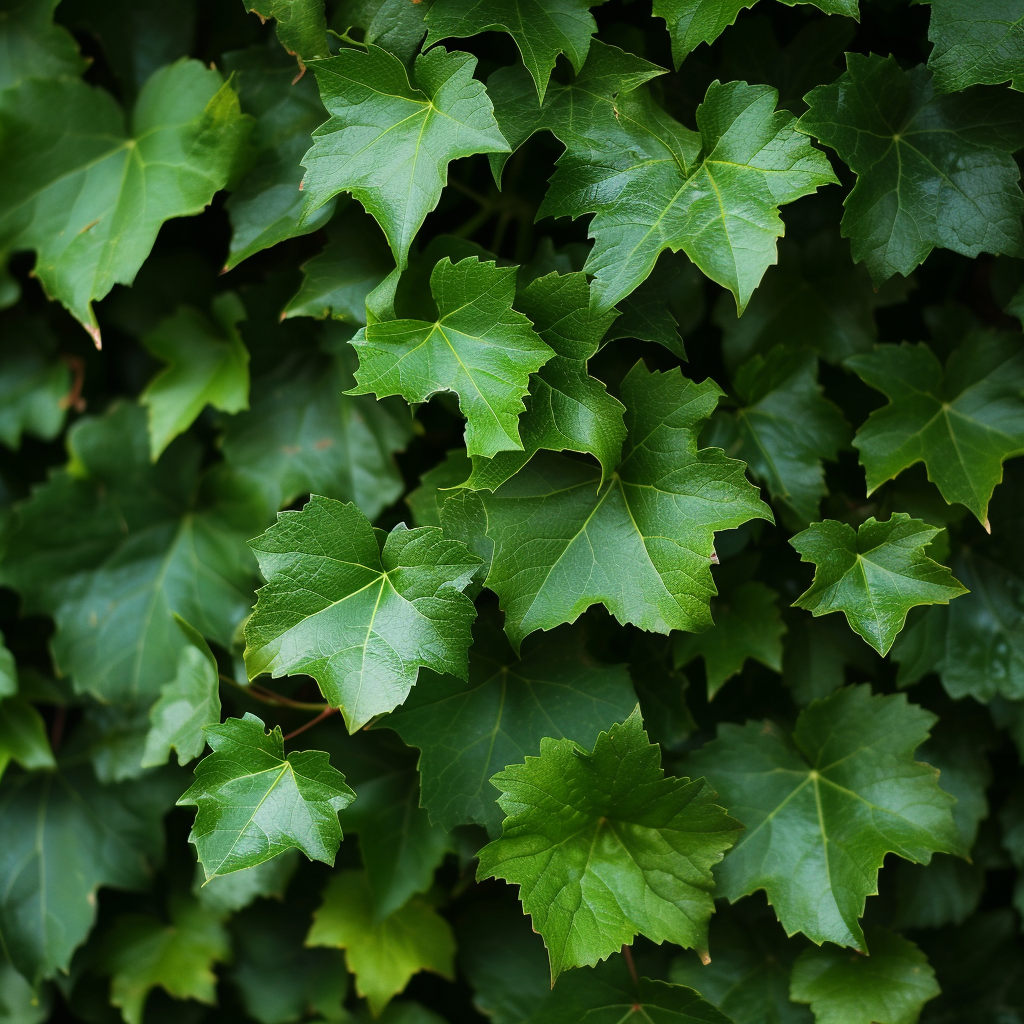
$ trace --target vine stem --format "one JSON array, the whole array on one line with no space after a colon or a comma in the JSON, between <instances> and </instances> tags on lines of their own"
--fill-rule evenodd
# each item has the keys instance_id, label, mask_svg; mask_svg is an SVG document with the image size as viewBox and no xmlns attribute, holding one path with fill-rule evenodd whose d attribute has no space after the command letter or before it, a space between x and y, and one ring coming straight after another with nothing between
<instances>
[{"instance_id":1,"label":"vine stem","mask_svg":"<svg viewBox=\"0 0 1024 1024\"><path fill-rule=\"evenodd\" d=\"M241 684L229 676L220 672L219 677L220 681L230 685L246 694L256 701L273 706L278 706L311 711L323 711L330 706L325 703L303 702L294 700L255 684L247 686Z\"/></svg>"},{"instance_id":2,"label":"vine stem","mask_svg":"<svg viewBox=\"0 0 1024 1024\"><path fill-rule=\"evenodd\" d=\"M638 985L638 976L633 959L630 946L623 944L621 951L633 981L634 985Z\"/></svg>"},{"instance_id":3,"label":"vine stem","mask_svg":"<svg viewBox=\"0 0 1024 1024\"><path fill-rule=\"evenodd\" d=\"M339 709L328 706L316 716L283 737L284 741L290 740L296 736L311 728L331 715L337 713Z\"/></svg>"}]
</instances>

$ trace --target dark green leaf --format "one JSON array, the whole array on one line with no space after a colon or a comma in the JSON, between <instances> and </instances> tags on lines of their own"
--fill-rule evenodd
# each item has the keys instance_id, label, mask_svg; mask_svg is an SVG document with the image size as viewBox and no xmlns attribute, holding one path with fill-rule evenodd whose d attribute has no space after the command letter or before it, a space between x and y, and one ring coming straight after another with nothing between
<instances>
[{"instance_id":1,"label":"dark green leaf","mask_svg":"<svg viewBox=\"0 0 1024 1024\"><path fill-rule=\"evenodd\" d=\"M15 450L20 447L23 432L49 441L56 437L62 429L69 404L72 375L68 363L55 357L55 342L41 324L26 319L18 323L8 324L0 357L0 442Z\"/></svg>"},{"instance_id":2,"label":"dark green leaf","mask_svg":"<svg viewBox=\"0 0 1024 1024\"><path fill-rule=\"evenodd\" d=\"M270 18L275 19L278 38L287 52L297 57L301 69L304 61L314 58L325 57L329 54L323 0L244 0L246 10L255 13L263 20Z\"/></svg>"},{"instance_id":3,"label":"dark green leaf","mask_svg":"<svg viewBox=\"0 0 1024 1024\"><path fill-rule=\"evenodd\" d=\"M56 768L56 766L43 719L34 706L18 696L0 700L0 776L12 759L27 771Z\"/></svg>"},{"instance_id":4,"label":"dark green leaf","mask_svg":"<svg viewBox=\"0 0 1024 1024\"><path fill-rule=\"evenodd\" d=\"M978 84L996 85L1010 81L1017 90L1024 86L1024 11L1012 0L924 0L932 5L927 37L934 45L927 61L939 92L953 92Z\"/></svg>"},{"instance_id":5,"label":"dark green leaf","mask_svg":"<svg viewBox=\"0 0 1024 1024\"><path fill-rule=\"evenodd\" d=\"M0 27L0 89L5 89L27 78L53 78L79 75L87 65L80 55L74 39L64 27L53 24L53 13L60 0L5 0Z\"/></svg>"}]
</instances>

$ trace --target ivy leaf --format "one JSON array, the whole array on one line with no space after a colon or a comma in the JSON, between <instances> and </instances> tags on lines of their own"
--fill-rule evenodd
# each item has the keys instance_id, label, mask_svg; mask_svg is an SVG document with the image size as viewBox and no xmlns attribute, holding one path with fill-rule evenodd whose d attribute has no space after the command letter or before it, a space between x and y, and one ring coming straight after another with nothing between
<instances>
[{"instance_id":1,"label":"ivy leaf","mask_svg":"<svg viewBox=\"0 0 1024 1024\"><path fill-rule=\"evenodd\" d=\"M434 820L449 830L460 824L474 822L486 826L492 837L500 833L502 816L489 778L506 766L539 754L543 737L566 738L585 747L592 747L601 731L626 718L637 703L626 667L600 664L587 655L580 631L561 631L530 644L522 658L517 660L500 634L479 636L470 653L469 680L434 675L423 677L405 704L378 724L396 730L407 743L420 748L419 772L422 778L423 803Z\"/></svg>"},{"instance_id":2,"label":"ivy leaf","mask_svg":"<svg viewBox=\"0 0 1024 1024\"><path fill-rule=\"evenodd\" d=\"M654 0L652 16L664 19L672 40L672 54L677 70L690 52L702 43L711 43L728 27L733 24L741 11L753 7L757 0ZM811 3L826 14L845 15L859 21L858 0L780 0L788 6Z\"/></svg>"},{"instance_id":3,"label":"ivy leaf","mask_svg":"<svg viewBox=\"0 0 1024 1024\"><path fill-rule=\"evenodd\" d=\"M515 647L531 632L573 621L592 604L603 603L621 623L632 622L643 629L667 633L672 629L700 630L712 624L708 604L715 591L710 569L715 531L736 527L753 518L771 519L771 514L743 474L744 466L715 449L697 450L698 433L723 392L710 380L695 385L677 371L650 373L640 362L628 373L621 387L628 433L619 467L601 487L599 470L565 457L539 452L524 469L492 494L479 492L486 512L487 536L494 544L494 558L485 584L498 594L505 614L505 630Z\"/></svg>"},{"instance_id":4,"label":"ivy leaf","mask_svg":"<svg viewBox=\"0 0 1024 1024\"><path fill-rule=\"evenodd\" d=\"M0 65L0 90L8 88L29 77L52 79L63 77L75 77L85 70L87 63L80 55L76 42L66 28L53 24L53 13L60 0L9 0L4 6L4 16L0 26L0 50L5 55Z\"/></svg>"},{"instance_id":5,"label":"ivy leaf","mask_svg":"<svg viewBox=\"0 0 1024 1024\"><path fill-rule=\"evenodd\" d=\"M454 978L454 940L449 924L425 901L415 898L380 923L374 924L372 894L364 871L343 871L333 875L324 892L323 903L316 913L306 941L306 945L345 948L348 967L355 975L357 992L367 999L372 1013L379 1016L392 997L405 989L412 976L422 970L432 971L450 979Z\"/></svg>"},{"instance_id":6,"label":"ivy leaf","mask_svg":"<svg viewBox=\"0 0 1024 1024\"><path fill-rule=\"evenodd\" d=\"M723 802L747 827L716 873L717 890L732 902L763 888L788 936L800 930L817 944L827 941L867 950L859 922L867 896L877 892L877 872L889 852L917 863L927 863L935 852L965 855L951 812L955 800L938 787L938 771L912 758L937 718L899 696L873 696L866 685L845 688L801 711L791 736L769 721L719 725L718 738L687 759L686 771L704 774Z\"/></svg>"},{"instance_id":7,"label":"ivy leaf","mask_svg":"<svg viewBox=\"0 0 1024 1024\"><path fill-rule=\"evenodd\" d=\"M142 1024L144 1005L152 988L160 987L177 1000L192 999L211 1006L216 1003L216 977L212 965L228 960L231 951L228 935L218 917L191 898L171 898L168 924L146 914L125 914L118 918L102 940L98 955L97 970L112 975L110 1003L120 1008L125 1024Z\"/></svg>"},{"instance_id":8,"label":"ivy leaf","mask_svg":"<svg viewBox=\"0 0 1024 1024\"><path fill-rule=\"evenodd\" d=\"M250 410L226 420L221 449L228 464L260 485L270 509L286 507L302 495L313 493L356 504L371 519L399 498L405 486L393 456L410 441L412 422L403 403L346 395L353 383L354 354L345 339L345 330L329 325L322 352L303 350L290 353L283 362L269 368L253 382Z\"/></svg>"},{"instance_id":9,"label":"ivy leaf","mask_svg":"<svg viewBox=\"0 0 1024 1024\"><path fill-rule=\"evenodd\" d=\"M881 655L887 654L912 607L928 604L944 604L967 592L947 568L924 555L924 549L940 531L904 513L893 513L885 523L871 517L855 531L850 525L831 520L815 523L789 541L803 560L816 565L811 587L794 602L794 606L806 609L816 616L843 611L851 628Z\"/></svg>"},{"instance_id":10,"label":"ivy leaf","mask_svg":"<svg viewBox=\"0 0 1024 1024\"><path fill-rule=\"evenodd\" d=\"M179 653L188 643L173 619L176 612L206 636L229 649L235 629L251 608L255 566L244 541L265 523L265 506L253 489L219 466L199 476L200 447L191 437L177 440L154 467L150 462L145 413L136 405L118 404L103 417L79 420L67 435L70 460L15 511L5 530L6 552L0 568L2 583L21 591L26 614L51 613L58 627L51 646L61 673L72 677L77 693L90 692L103 701L147 706L177 670Z\"/></svg>"},{"instance_id":11,"label":"ivy leaf","mask_svg":"<svg viewBox=\"0 0 1024 1024\"><path fill-rule=\"evenodd\" d=\"M220 723L221 708L217 662L202 635L181 618L176 616L177 623L189 642L179 653L176 677L162 686L160 696L149 712L150 725L140 766L151 767L166 763L172 748L176 750L179 765L184 765L201 754L206 744L205 727Z\"/></svg>"},{"instance_id":12,"label":"ivy leaf","mask_svg":"<svg viewBox=\"0 0 1024 1024\"><path fill-rule=\"evenodd\" d=\"M43 718L32 704L20 697L10 697L0 701L0 777L10 761L14 761L27 771L54 769L56 765Z\"/></svg>"},{"instance_id":13,"label":"ivy leaf","mask_svg":"<svg viewBox=\"0 0 1024 1024\"><path fill-rule=\"evenodd\" d=\"M928 67L932 71L937 91L944 93L955 92L977 84L997 85L1010 81L1016 90L1024 86L1024 12L1011 0L925 0L931 4L928 38L934 45L928 59Z\"/></svg>"},{"instance_id":14,"label":"ivy leaf","mask_svg":"<svg viewBox=\"0 0 1024 1024\"><path fill-rule=\"evenodd\" d=\"M275 19L278 39L287 52L296 56L301 70L306 60L328 56L330 52L327 41L327 31L323 0L244 0L246 10L256 14L264 21L269 18Z\"/></svg>"},{"instance_id":15,"label":"ivy leaf","mask_svg":"<svg viewBox=\"0 0 1024 1024\"><path fill-rule=\"evenodd\" d=\"M535 83L538 96L542 102L550 76L559 54L565 54L577 72L583 67L597 24L589 10L604 0L492 0L485 6L474 0L436 0L424 19L429 30L424 46L428 47L446 38L465 38L487 31L504 31L512 36Z\"/></svg>"},{"instance_id":16,"label":"ivy leaf","mask_svg":"<svg viewBox=\"0 0 1024 1024\"><path fill-rule=\"evenodd\" d=\"M268 670L275 676L303 673L314 676L331 705L341 708L350 732L355 732L376 715L391 710L405 699L414 683L420 666L465 677L475 608L464 593L480 561L458 542L443 539L440 529L395 527L381 547L368 520L353 506L314 495L301 511L280 512L277 523L251 543L268 584L260 590L257 605L245 628L245 664L251 679Z\"/></svg>"},{"instance_id":17,"label":"ivy leaf","mask_svg":"<svg viewBox=\"0 0 1024 1024\"><path fill-rule=\"evenodd\" d=\"M356 798L341 773L329 765L327 753L319 751L295 751L286 756L280 726L267 734L262 720L247 712L244 717L207 728L205 736L213 752L196 765L194 783L177 801L178 806L196 806L198 810L189 839L195 846L208 879L262 863L293 847L312 859L332 865L343 835L336 814Z\"/></svg>"},{"instance_id":18,"label":"ivy leaf","mask_svg":"<svg viewBox=\"0 0 1024 1024\"><path fill-rule=\"evenodd\" d=\"M523 448L518 423L529 388L529 377L550 359L553 351L537 334L527 317L513 309L516 269L468 258L454 264L446 257L434 265L429 284L438 309L437 320L404 319L368 324L351 341L360 358L353 394L400 395L410 403L423 402L442 390L455 392L467 421L466 442L468 454L490 457L499 451Z\"/></svg>"},{"instance_id":19,"label":"ivy leaf","mask_svg":"<svg viewBox=\"0 0 1024 1024\"><path fill-rule=\"evenodd\" d=\"M68 363L55 357L56 344L47 331L31 321L24 320L6 325L3 349L0 353L0 442L15 450L19 449L23 432L50 441L59 434L65 421L71 384L71 372Z\"/></svg>"},{"instance_id":20,"label":"ivy leaf","mask_svg":"<svg viewBox=\"0 0 1024 1024\"><path fill-rule=\"evenodd\" d=\"M149 887L152 865L161 858L163 847L162 817L172 802L177 780L157 773L123 784L101 785L88 767L64 771L22 775L7 782L0 800L0 830L5 838L0 847L0 940L13 965L33 984L68 969L73 952L85 940L95 921L98 888L105 885L133 891Z\"/></svg>"},{"instance_id":21,"label":"ivy leaf","mask_svg":"<svg viewBox=\"0 0 1024 1024\"><path fill-rule=\"evenodd\" d=\"M425 15L430 8L430 3L413 4L406 0L339 0L333 20L335 24L357 27L363 29L363 41L383 48L407 64L411 64L420 51L422 41L427 30L424 23Z\"/></svg>"},{"instance_id":22,"label":"ivy leaf","mask_svg":"<svg viewBox=\"0 0 1024 1024\"><path fill-rule=\"evenodd\" d=\"M817 381L817 358L810 353L790 350L779 346L765 356L755 355L736 372L733 382L740 404L734 414L722 413L713 420L707 442L746 462L752 476L766 484L772 498L789 506L803 523L817 520L820 501L826 494L823 460L834 461L849 439L849 430L840 408L824 397Z\"/></svg>"},{"instance_id":23,"label":"ivy leaf","mask_svg":"<svg viewBox=\"0 0 1024 1024\"><path fill-rule=\"evenodd\" d=\"M704 781L664 777L659 747L649 743L637 708L626 721L599 735L590 754L568 739L543 738L540 756L509 767L493 777L505 818L501 837L479 851L478 880L495 876L520 886L520 898L547 946L553 982L565 968L597 964L641 933L659 944L665 940L695 949L707 960L707 923L713 910L711 868L735 841L739 825L714 803L714 794Z\"/></svg>"},{"instance_id":24,"label":"ivy leaf","mask_svg":"<svg viewBox=\"0 0 1024 1024\"><path fill-rule=\"evenodd\" d=\"M740 585L725 599L716 600L714 606L715 624L704 632L679 635L675 640L674 653L676 665L681 667L698 657L703 657L706 670L708 698L712 698L728 679L740 672L748 658L753 658L778 673L782 668L782 637L786 630L777 606L778 593L760 582L747 582Z\"/></svg>"},{"instance_id":25,"label":"ivy leaf","mask_svg":"<svg viewBox=\"0 0 1024 1024\"><path fill-rule=\"evenodd\" d=\"M200 213L227 181L235 160L250 131L251 121L241 114L237 95L218 73L193 60L181 60L154 73L142 89L127 129L123 112L109 94L75 79L28 80L0 95L0 130L5 140L5 156L0 176L0 251L36 250L35 273L49 296L62 302L99 344L100 334L91 303L106 296L115 284L131 284L166 219Z\"/></svg>"},{"instance_id":26,"label":"ivy leaf","mask_svg":"<svg viewBox=\"0 0 1024 1024\"><path fill-rule=\"evenodd\" d=\"M871 955L865 956L832 947L812 948L804 951L794 964L791 992L793 1000L810 1004L817 1024L916 1024L924 1004L940 994L940 989L926 956L908 939L880 928L868 929Z\"/></svg>"},{"instance_id":27,"label":"ivy leaf","mask_svg":"<svg viewBox=\"0 0 1024 1024\"><path fill-rule=\"evenodd\" d=\"M904 72L894 58L847 54L847 71L834 84L818 86L805 97L810 108L796 127L835 150L857 176L857 183L845 202L842 233L851 240L854 261L864 262L877 286L896 273L907 276L937 245L974 258L983 251L1024 257L1024 232L1021 227L1024 199L1018 186L1020 171L1011 154L1024 146L1024 98L1004 90L979 90L957 95L936 95L931 74L922 65Z\"/></svg>"},{"instance_id":28,"label":"ivy leaf","mask_svg":"<svg viewBox=\"0 0 1024 1024\"><path fill-rule=\"evenodd\" d=\"M236 413L249 407L249 354L236 326L247 315L236 294L229 292L216 297L213 306L213 322L197 310L184 306L143 339L143 344L154 357L169 364L151 380L140 396L140 402L148 407L151 458L155 462L174 438L188 429L207 405L228 413Z\"/></svg>"},{"instance_id":29,"label":"ivy leaf","mask_svg":"<svg viewBox=\"0 0 1024 1024\"><path fill-rule=\"evenodd\" d=\"M636 1020L661 1024L731 1024L729 1019L704 1000L691 988L631 975L621 957L611 962L598 965L594 970L570 974L563 979L540 1008L530 1018L529 1024L577 1024L582 1021L606 1024Z\"/></svg>"},{"instance_id":30,"label":"ivy leaf","mask_svg":"<svg viewBox=\"0 0 1024 1024\"><path fill-rule=\"evenodd\" d=\"M566 146L537 217L595 215L588 230L595 243L583 269L593 276L591 305L598 311L610 308L648 277L663 249L682 250L707 276L732 292L741 313L767 267L776 262L776 238L784 232L777 208L836 180L823 153L812 148L796 131L796 119L788 112L774 110L778 94L768 86L713 82L696 113L697 133L684 127L659 108L643 90L609 92L616 79L610 75L593 84L605 87L580 113L559 110L567 96L551 95L552 115L542 108L539 118Z\"/></svg>"},{"instance_id":31,"label":"ivy leaf","mask_svg":"<svg viewBox=\"0 0 1024 1024\"><path fill-rule=\"evenodd\" d=\"M256 253L288 239L322 228L335 212L336 203L332 200L303 222L304 195L299 186L304 172L300 162L309 145L309 136L323 121L325 113L313 76L295 77L296 63L276 47L259 46L224 54L224 65L237 88L242 110L255 119L251 140L252 165L237 184L225 204L231 223L232 233L225 269L231 269Z\"/></svg>"},{"instance_id":32,"label":"ivy leaf","mask_svg":"<svg viewBox=\"0 0 1024 1024\"><path fill-rule=\"evenodd\" d=\"M866 471L869 494L910 466L923 460L930 480L936 484L946 502L966 505L988 530L988 504L994 489L1001 479L1003 460L1024 453L1024 357L1018 336L987 333L969 335L948 360L945 372L932 349L923 344L882 345L870 353L851 358L846 363L868 384L891 399L888 405L872 413L853 439Z\"/></svg>"},{"instance_id":33,"label":"ivy leaf","mask_svg":"<svg viewBox=\"0 0 1024 1024\"><path fill-rule=\"evenodd\" d=\"M313 65L323 102L332 118L314 132L314 144L302 161L307 170L302 185L308 196L304 216L308 217L341 191L350 192L378 222L387 237L399 271L406 267L410 245L427 214L437 206L451 160L475 154L506 151L507 145L496 124L483 84L472 79L476 57L435 47L416 58L413 71L414 86L401 60L374 44L366 50L344 49L336 56Z\"/></svg>"},{"instance_id":34,"label":"ivy leaf","mask_svg":"<svg viewBox=\"0 0 1024 1024\"><path fill-rule=\"evenodd\" d=\"M570 450L592 454L601 464L604 476L610 475L618 463L624 438L623 405L607 393L604 383L588 375L587 364L617 314L616 309L595 316L589 309L590 293L584 274L576 273L561 276L554 272L531 282L517 297L517 304L532 323L538 335L555 353L530 380L526 409L518 422L523 451L502 452L487 460L475 455L473 472L465 486L494 490L521 469L538 450Z\"/></svg>"}]
</instances>

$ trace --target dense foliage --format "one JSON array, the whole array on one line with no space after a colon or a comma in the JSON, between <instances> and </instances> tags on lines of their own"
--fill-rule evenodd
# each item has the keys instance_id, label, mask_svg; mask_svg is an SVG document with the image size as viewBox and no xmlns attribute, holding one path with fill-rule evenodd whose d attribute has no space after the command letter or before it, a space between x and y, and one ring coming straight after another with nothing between
<instances>
[{"instance_id":1,"label":"dense foliage","mask_svg":"<svg viewBox=\"0 0 1024 1024\"><path fill-rule=\"evenodd\" d=\"M1024 1024L1024 460L1024 309L1024 205L1017 154L1024 148L1024 0L0 0L0 1024L381 1021L385 1024L729 1024Z\"/></svg>"}]
</instances>

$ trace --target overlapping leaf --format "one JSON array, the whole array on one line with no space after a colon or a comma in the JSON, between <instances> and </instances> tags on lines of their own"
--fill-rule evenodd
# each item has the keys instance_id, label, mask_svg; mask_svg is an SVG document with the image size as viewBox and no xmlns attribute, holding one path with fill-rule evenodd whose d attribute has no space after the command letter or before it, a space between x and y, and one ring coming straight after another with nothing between
<instances>
[{"instance_id":1,"label":"overlapping leaf","mask_svg":"<svg viewBox=\"0 0 1024 1024\"><path fill-rule=\"evenodd\" d=\"M263 20L271 18L276 21L277 34L282 46L291 54L296 56L301 66L305 60L328 56L329 50L327 42L326 25L323 0L244 0L246 9L256 14Z\"/></svg>"},{"instance_id":2,"label":"overlapping leaf","mask_svg":"<svg viewBox=\"0 0 1024 1024\"><path fill-rule=\"evenodd\" d=\"M931 6L928 36L934 47L927 60L939 92L953 92L978 84L996 85L1010 81L1017 90L1024 86L1024 14L1013 0L927 0Z\"/></svg>"},{"instance_id":3,"label":"overlapping leaf","mask_svg":"<svg viewBox=\"0 0 1024 1024\"><path fill-rule=\"evenodd\" d=\"M28 77L51 78L78 75L86 65L71 34L64 27L53 24L53 13L60 0L8 0L3 9L3 18L0 24L0 89L5 89Z\"/></svg>"},{"instance_id":4,"label":"overlapping leaf","mask_svg":"<svg viewBox=\"0 0 1024 1024\"><path fill-rule=\"evenodd\" d=\"M722 394L713 382L691 383L678 372L651 373L640 363L629 372L621 387L628 433L619 467L602 486L600 470L562 456L539 452L526 467L491 494L481 492L487 523L487 536L495 545L487 585L500 596L507 634L516 646L530 632L573 621L592 604L602 603L621 621L665 633L672 629L700 630L712 624L708 604L715 591L710 569L715 530L731 529L753 518L771 519L771 514L743 475L743 464L727 458L719 449L697 449L699 431Z\"/></svg>"},{"instance_id":5,"label":"overlapping leaf","mask_svg":"<svg viewBox=\"0 0 1024 1024\"><path fill-rule=\"evenodd\" d=\"M393 709L406 698L421 666L465 677L475 609L464 593L480 561L459 542L443 539L439 528L408 529L400 523L381 544L366 518L353 506L315 495L300 512L282 512L275 525L251 543L269 585L260 590L258 603L245 628L247 670L251 678L269 670L274 676L303 672L316 678L332 706L340 707L352 733L376 715Z\"/></svg>"}]
</instances>

